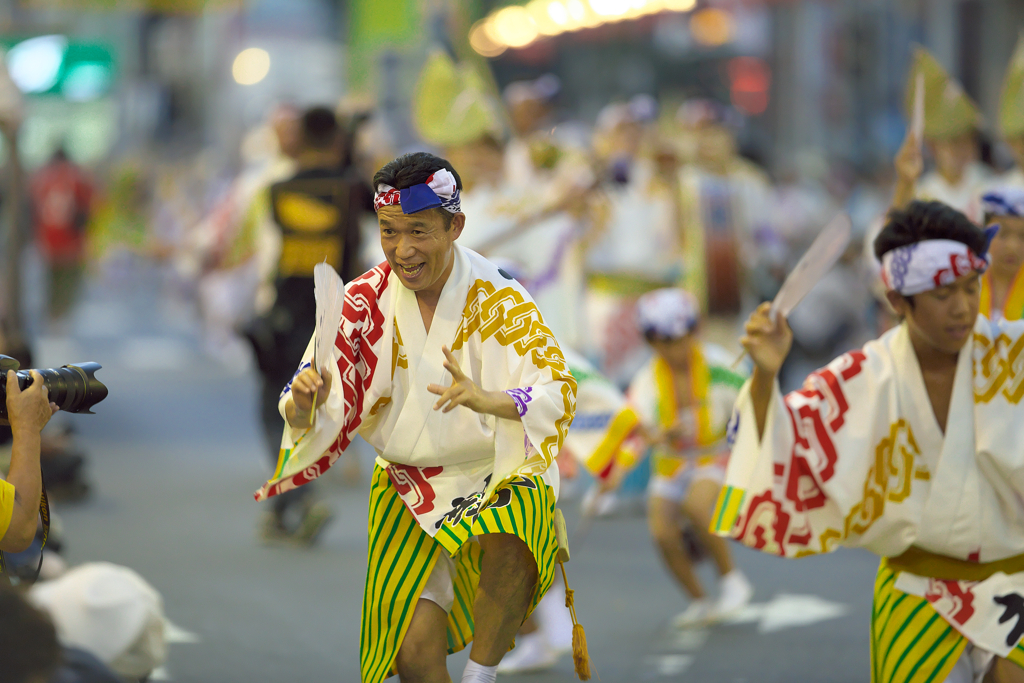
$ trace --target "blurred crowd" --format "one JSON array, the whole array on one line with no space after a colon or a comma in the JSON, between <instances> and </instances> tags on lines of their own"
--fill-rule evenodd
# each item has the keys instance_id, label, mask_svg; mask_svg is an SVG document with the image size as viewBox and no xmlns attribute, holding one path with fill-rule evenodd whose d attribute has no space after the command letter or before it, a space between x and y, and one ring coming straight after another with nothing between
<instances>
[{"instance_id":1,"label":"blurred crowd","mask_svg":"<svg viewBox=\"0 0 1024 683\"><path fill-rule=\"evenodd\" d=\"M710 100L661 101L646 95L609 103L592 122L567 118L558 78L548 75L498 88L485 66L455 62L438 51L427 59L413 93L412 118L421 142L411 148L396 144L391 116L363 99L304 110L283 102L247 133L232 163L214 164L208 152L169 161L154 157L123 159L95 169L80 168L58 143L48 164L28 174L24 192L34 238L27 247L39 255L47 274L44 319L34 322L40 334L64 335L88 282L115 287L132 271L151 269L168 296L194 305L206 354L237 371L259 372L264 387L259 416L269 462L276 463L282 426L276 403L311 335L314 321L313 266L326 258L347 281L383 260L373 211L371 177L384 162L413 149L428 149L450 160L461 175L466 228L459 242L500 264L531 292L557 339L620 389L625 388L653 354L637 322L637 301L654 290L677 286L691 293L701 313L702 335L734 350L740 317L776 295L786 275L821 229L840 211L850 216L855 237L840 260L789 318L796 342L782 376L783 390L797 387L810 371L876 335L892 322L882 301L870 241L891 203L907 195L939 199L982 221L981 195L994 185L1024 186L1021 166L998 167L982 153L978 111L937 65L920 54L915 66L938 99L926 102L923 141L910 136L892 168L860 169L804 150L767 170L743 152L744 117L730 106ZM100 566L71 576L72 585L93 585L109 601L132 605L136 628L114 647L96 646L93 653L123 674L143 678L164 656L153 638L160 603L141 578ZM314 543L333 513L305 487L277 498L257 528L265 542ZM88 495L85 456L75 448L73 435L59 424L47 432L42 455L47 482L68 501ZM1024 161L1024 125L1016 108L1001 121L1001 130L1017 164ZM59 557L61 534L56 524L42 576L52 582L69 581ZM0 350L31 366L30 344L7 344L0 325ZM38 542L14 567L30 567L39 550ZM151 650L142 666L130 656L133 647ZM1011 70L1007 87L1021 88L1019 71ZM576 465L559 459L563 474L574 476ZM44 590L36 604L50 604Z\"/></svg>"}]
</instances>

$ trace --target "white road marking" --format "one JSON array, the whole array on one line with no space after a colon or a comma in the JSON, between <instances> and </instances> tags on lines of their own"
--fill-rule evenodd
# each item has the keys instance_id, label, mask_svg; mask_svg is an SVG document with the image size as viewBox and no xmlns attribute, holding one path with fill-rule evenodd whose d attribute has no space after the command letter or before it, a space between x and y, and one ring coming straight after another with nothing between
<instances>
[{"instance_id":1,"label":"white road marking","mask_svg":"<svg viewBox=\"0 0 1024 683\"><path fill-rule=\"evenodd\" d=\"M164 628L165 642L169 644L178 643L196 643L200 642L200 638L195 634L185 630L175 624L165 617L164 620Z\"/></svg>"},{"instance_id":2,"label":"white road marking","mask_svg":"<svg viewBox=\"0 0 1024 683\"><path fill-rule=\"evenodd\" d=\"M723 619L723 623L747 623L758 622L758 632L769 633L789 628L803 626L843 616L848 612L848 607L842 604L830 602L813 595L796 595L783 593L777 595L767 603L749 605L734 615Z\"/></svg>"},{"instance_id":3,"label":"white road marking","mask_svg":"<svg viewBox=\"0 0 1024 683\"><path fill-rule=\"evenodd\" d=\"M661 676L677 676L683 673L692 663L694 658L690 655L676 655L661 655L649 657L648 660L652 668Z\"/></svg>"},{"instance_id":4,"label":"white road marking","mask_svg":"<svg viewBox=\"0 0 1024 683\"><path fill-rule=\"evenodd\" d=\"M709 632L705 629L673 629L670 638L670 646L673 650L685 652L690 652L698 650L702 647L709 637Z\"/></svg>"}]
</instances>

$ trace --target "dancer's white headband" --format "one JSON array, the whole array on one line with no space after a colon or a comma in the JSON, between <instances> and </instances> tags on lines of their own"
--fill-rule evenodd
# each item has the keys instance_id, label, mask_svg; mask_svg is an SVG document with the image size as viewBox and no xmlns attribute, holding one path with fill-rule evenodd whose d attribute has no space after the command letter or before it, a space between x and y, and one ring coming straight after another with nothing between
<instances>
[{"instance_id":1,"label":"dancer's white headband","mask_svg":"<svg viewBox=\"0 0 1024 683\"><path fill-rule=\"evenodd\" d=\"M982 273L988 268L989 260L987 252L980 255L976 254L964 243L953 240L926 240L894 249L883 255L882 262L882 278L887 288L906 296L918 294L951 284L955 280L973 271Z\"/></svg>"}]
</instances>

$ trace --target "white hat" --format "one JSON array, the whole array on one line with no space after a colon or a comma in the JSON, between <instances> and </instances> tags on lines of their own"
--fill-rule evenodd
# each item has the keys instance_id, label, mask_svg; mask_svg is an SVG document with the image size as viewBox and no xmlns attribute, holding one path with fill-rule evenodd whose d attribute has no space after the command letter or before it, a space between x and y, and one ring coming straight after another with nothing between
<instances>
[{"instance_id":1,"label":"white hat","mask_svg":"<svg viewBox=\"0 0 1024 683\"><path fill-rule=\"evenodd\" d=\"M638 300L637 305L638 325L642 334L654 334L660 337L671 338L683 337L694 329L700 318L700 308L697 300L691 293L679 288L664 288L647 293Z\"/></svg>"},{"instance_id":2,"label":"white hat","mask_svg":"<svg viewBox=\"0 0 1024 683\"><path fill-rule=\"evenodd\" d=\"M166 660L166 645L163 638L163 610L162 599L158 592L132 569L108 563L99 562L80 565L56 580L38 584L31 589L29 596L32 602L49 613L56 627L59 640L65 645L86 650L124 675L145 676Z\"/></svg>"}]
</instances>

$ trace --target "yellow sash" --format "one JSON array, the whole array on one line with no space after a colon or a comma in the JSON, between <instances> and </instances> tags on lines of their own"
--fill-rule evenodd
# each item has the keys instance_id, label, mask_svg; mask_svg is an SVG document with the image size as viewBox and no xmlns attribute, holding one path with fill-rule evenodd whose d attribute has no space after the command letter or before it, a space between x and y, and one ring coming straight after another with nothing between
<instances>
[{"instance_id":1,"label":"yellow sash","mask_svg":"<svg viewBox=\"0 0 1024 683\"><path fill-rule=\"evenodd\" d=\"M710 405L708 398L708 391L710 383L710 372L698 345L694 344L691 348L689 367L691 395L691 404L697 407L697 445L700 450L713 445L720 440L721 435L714 433L711 422ZM657 419L661 429L669 429L678 421L679 403L676 394L672 368L659 356L654 362L654 371L657 396ZM687 464L687 460L663 448L657 448L652 461L654 473L661 476L672 476ZM713 453L696 459L699 464L705 464L715 458Z\"/></svg>"},{"instance_id":2,"label":"yellow sash","mask_svg":"<svg viewBox=\"0 0 1024 683\"><path fill-rule=\"evenodd\" d=\"M1012 282L1003 307L1003 318L1009 321L1021 320L1024 315L1024 275L1024 267L1017 274ZM992 306L991 276L987 273L981 277L981 298L980 313L991 320Z\"/></svg>"}]
</instances>

